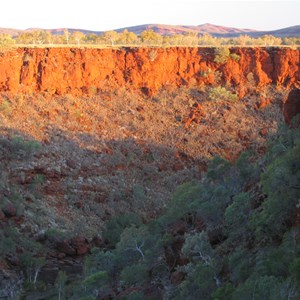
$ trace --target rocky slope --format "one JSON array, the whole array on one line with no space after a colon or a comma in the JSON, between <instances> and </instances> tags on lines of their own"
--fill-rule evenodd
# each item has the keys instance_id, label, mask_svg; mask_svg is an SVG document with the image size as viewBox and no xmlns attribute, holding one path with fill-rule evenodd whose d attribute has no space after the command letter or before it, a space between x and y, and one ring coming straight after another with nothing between
<instances>
[{"instance_id":1,"label":"rocky slope","mask_svg":"<svg viewBox=\"0 0 300 300\"><path fill-rule=\"evenodd\" d=\"M79 262L72 259L86 253L94 246L103 245L102 234L104 222L117 215L132 211L138 212L145 221L157 216L165 207L176 187L182 183L200 179L207 161L217 154L234 162L240 153L248 149L259 155L263 153L267 142L284 118L288 123L299 109L299 92L294 92L287 96L290 89L299 84L299 50L287 49L235 48L230 51L240 56L238 61L229 55L224 63L215 62L216 53L214 48L176 48L162 49L156 48L116 49L21 48L5 51L0 54L0 135L1 199L0 220L1 238L10 238L9 227L16 227L21 235L12 240L19 243L15 250L1 249L3 270L18 270L20 266L19 256L27 249L22 238L27 238L42 245L47 261L40 274L41 279L51 274L46 281L53 283L59 269L69 270L66 265L78 266ZM238 92L240 101L212 100L209 95L210 87L217 88L221 85ZM34 250L34 254L42 252Z\"/></svg>"}]
</instances>

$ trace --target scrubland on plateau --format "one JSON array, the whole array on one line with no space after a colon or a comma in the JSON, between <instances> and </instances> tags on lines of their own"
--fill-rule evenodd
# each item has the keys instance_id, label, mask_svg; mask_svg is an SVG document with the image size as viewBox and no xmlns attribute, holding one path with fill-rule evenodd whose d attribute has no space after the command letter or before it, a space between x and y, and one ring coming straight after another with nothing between
<instances>
[{"instance_id":1,"label":"scrubland on plateau","mask_svg":"<svg viewBox=\"0 0 300 300\"><path fill-rule=\"evenodd\" d=\"M300 268L300 148L299 114L300 110L300 91L299 47L134 47L98 49L71 47L31 47L6 49L0 52L0 163L1 167L0 190L0 297L29 299L299 299Z\"/></svg>"}]
</instances>

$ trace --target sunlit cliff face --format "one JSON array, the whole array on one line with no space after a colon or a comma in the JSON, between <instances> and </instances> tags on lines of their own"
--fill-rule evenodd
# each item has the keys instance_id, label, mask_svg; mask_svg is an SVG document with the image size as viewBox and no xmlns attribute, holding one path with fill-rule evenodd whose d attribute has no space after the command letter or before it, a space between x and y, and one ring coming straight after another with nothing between
<instances>
[{"instance_id":1,"label":"sunlit cliff face","mask_svg":"<svg viewBox=\"0 0 300 300\"><path fill-rule=\"evenodd\" d=\"M166 49L158 48L92 49L54 48L21 48L4 52L0 56L0 92L9 92L16 94L44 93L48 95L57 95L72 94L73 96L90 95L106 87L126 87L133 90L141 90L146 94L151 96L162 88L186 86L220 85L224 84L235 89L239 96L243 97L251 87L261 88L273 83L274 85L288 87L300 81L299 58L299 49L281 48L231 48L228 56L221 62L216 61L216 48L181 48L175 47Z\"/></svg>"}]
</instances>

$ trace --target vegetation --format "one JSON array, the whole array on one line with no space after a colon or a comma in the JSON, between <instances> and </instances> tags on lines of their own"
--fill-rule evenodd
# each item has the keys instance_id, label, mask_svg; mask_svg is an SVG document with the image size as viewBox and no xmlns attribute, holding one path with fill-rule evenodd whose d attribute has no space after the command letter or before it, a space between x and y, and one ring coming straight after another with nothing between
<instances>
[{"instance_id":1,"label":"vegetation","mask_svg":"<svg viewBox=\"0 0 300 300\"><path fill-rule=\"evenodd\" d=\"M35 30L23 32L16 36L12 36L8 34L0 34L0 46L19 45L46 45L50 46L59 45L74 45L78 46L85 45L112 46L132 46L136 45L149 46L212 46L217 47L221 45L228 46L268 46L291 45L300 45L300 40L298 37L282 38L278 38L271 35L265 35L255 38L245 35L233 38L216 38L208 34L197 35L196 33L176 34L164 36L157 33L152 30L145 30L139 35L124 29L124 32L108 31L100 35L92 34L85 34L79 31L69 32L66 28L62 34L52 34L48 31L44 30ZM237 58L235 55L233 59Z\"/></svg>"},{"instance_id":2,"label":"vegetation","mask_svg":"<svg viewBox=\"0 0 300 300\"><path fill-rule=\"evenodd\" d=\"M228 90L224 87L218 86L220 87L213 87L209 89L208 94L209 99L213 101L222 101L220 100L227 101L238 101L238 96L230 91Z\"/></svg>"},{"instance_id":3,"label":"vegetation","mask_svg":"<svg viewBox=\"0 0 300 300\"><path fill-rule=\"evenodd\" d=\"M215 56L214 60L216 63L220 63L222 64L226 62L230 55L230 51L229 48L225 47L219 47L221 48L216 48L215 51Z\"/></svg>"},{"instance_id":4,"label":"vegetation","mask_svg":"<svg viewBox=\"0 0 300 300\"><path fill-rule=\"evenodd\" d=\"M299 286L300 244L299 236L300 228L296 216L299 212L297 206L300 195L300 129L281 128L278 134L272 140L264 157L258 162L253 160L250 153L245 153L233 164L221 158L216 158L211 161L206 176L199 182L186 183L178 188L171 202L161 216L144 225L133 214L131 223L127 217L117 217L107 223L107 236L114 236L109 243L109 249L94 248L91 255L85 259L89 262L85 277L77 283L77 288L67 288L68 299L74 299L79 296L96 299L110 290L125 290L126 299L152 299L153 295L148 293L146 286L152 286L158 298L181 299L298 299L300 294ZM174 273L182 274L179 281L175 282L171 279ZM185 231L181 231L179 224L184 224Z\"/></svg>"},{"instance_id":5,"label":"vegetation","mask_svg":"<svg viewBox=\"0 0 300 300\"><path fill-rule=\"evenodd\" d=\"M9 294L13 297L34 298L40 292L40 298L53 299L210 299L299 299L300 262L299 217L300 128L282 126L276 135L270 129L268 150L257 147L264 144L265 139L259 143L260 129L279 118L273 106L255 113L255 99L245 98L241 101L235 101L235 94L228 89L213 87L205 89L189 89L185 87L169 93L163 91L151 99L121 90L105 93L86 99L60 97L49 100L32 98L28 107L30 123L19 112L27 112L13 100L6 100L14 114L9 115L5 107L1 112L4 125L11 130L0 138L0 191L1 195L0 212L0 262L10 264L19 277L12 282L0 282L0 296ZM68 264L76 259L58 251L58 245L68 248L74 245L67 242L80 233L96 246L85 257L83 273L69 274L69 265L65 270L60 264L54 278L46 283L40 282L50 262L60 259ZM41 134L40 125L46 110L50 114L55 110L55 126L62 120L65 132L59 128L52 132L42 122L43 130L48 130L40 140L47 139L45 143L33 140L33 136ZM201 104L207 115L192 124L193 131L184 127L184 121L197 102ZM250 144L248 153L239 148L240 157L232 156L227 160L223 154L244 141ZM86 131L70 107L78 109L91 127ZM138 140L126 139L116 128L125 126ZM96 139L99 129L97 122L105 124L105 139ZM179 156L184 156L185 166L176 173L174 162L182 162ZM17 125L31 128L30 138L21 135L22 130ZM74 132L80 129L80 134L67 139L64 135L67 131ZM90 138L97 145L96 151L84 144ZM197 161L199 157L209 162L207 170ZM204 128L206 133L206 144L199 138ZM169 148L155 145L162 140ZM77 160L65 159L77 155ZM97 233L99 240L91 241ZM16 122L16 127L6 126ZM1 294L2 286L7 294ZM53 150L62 152L61 157ZM255 121L257 130L252 130ZM65 190L61 191L63 181Z\"/></svg>"}]
</instances>

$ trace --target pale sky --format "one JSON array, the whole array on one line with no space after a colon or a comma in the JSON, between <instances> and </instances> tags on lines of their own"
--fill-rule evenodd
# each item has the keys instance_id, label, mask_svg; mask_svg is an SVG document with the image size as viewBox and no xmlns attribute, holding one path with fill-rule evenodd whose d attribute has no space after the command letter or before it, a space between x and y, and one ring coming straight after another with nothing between
<instances>
[{"instance_id":1,"label":"pale sky","mask_svg":"<svg viewBox=\"0 0 300 300\"><path fill-rule=\"evenodd\" d=\"M156 23L174 25L198 25L206 23L241 28L249 28L259 30L273 30L296 25L300 25L300 1L248 1L244 0L234 1L168 0L85 0L53 0L49 1L39 0L4 0L1 4L1 10L0 27L21 29L34 28L52 29L57 28L73 28L100 31L111 30L130 26Z\"/></svg>"}]
</instances>

